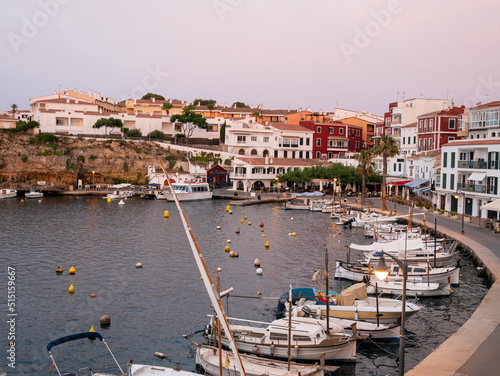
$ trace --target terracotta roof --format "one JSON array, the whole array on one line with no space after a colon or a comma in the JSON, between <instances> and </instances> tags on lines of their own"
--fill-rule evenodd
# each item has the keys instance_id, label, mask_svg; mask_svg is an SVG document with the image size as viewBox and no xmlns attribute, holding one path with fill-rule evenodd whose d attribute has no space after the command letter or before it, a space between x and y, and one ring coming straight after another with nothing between
<instances>
[{"instance_id":1,"label":"terracotta roof","mask_svg":"<svg viewBox=\"0 0 500 376\"><path fill-rule=\"evenodd\" d=\"M272 122L268 125L279 130L286 131L295 131L312 132L310 129L296 124L288 124Z\"/></svg>"},{"instance_id":2,"label":"terracotta roof","mask_svg":"<svg viewBox=\"0 0 500 376\"><path fill-rule=\"evenodd\" d=\"M485 108L492 107L496 107L500 106L500 101L493 101L488 103L479 105L475 107L472 107L470 108L471 110Z\"/></svg>"},{"instance_id":3,"label":"terracotta roof","mask_svg":"<svg viewBox=\"0 0 500 376\"><path fill-rule=\"evenodd\" d=\"M93 102L81 99L78 99L78 103L73 99L69 99L69 101L68 103L66 98L55 98L57 99L40 100L34 103L40 102L53 103L62 103L79 104L83 105L94 104ZM106 102L105 102L103 103L108 103Z\"/></svg>"},{"instance_id":4,"label":"terracotta roof","mask_svg":"<svg viewBox=\"0 0 500 376\"><path fill-rule=\"evenodd\" d=\"M454 140L447 143L442 146L454 146L473 145L487 145L500 144L500 139L473 139L475 140L469 139L465 139L467 140Z\"/></svg>"},{"instance_id":5,"label":"terracotta roof","mask_svg":"<svg viewBox=\"0 0 500 376\"><path fill-rule=\"evenodd\" d=\"M251 114L255 112L259 112L260 114L260 109L258 108L240 108L226 107L221 110L221 113L225 113L229 114L234 113L246 113Z\"/></svg>"},{"instance_id":6,"label":"terracotta roof","mask_svg":"<svg viewBox=\"0 0 500 376\"><path fill-rule=\"evenodd\" d=\"M421 152L415 155L408 157L408 159L412 159L424 157L431 157L433 158L441 155L441 149L436 149L434 150Z\"/></svg>"},{"instance_id":7,"label":"terracotta roof","mask_svg":"<svg viewBox=\"0 0 500 376\"><path fill-rule=\"evenodd\" d=\"M243 162L250 164L254 166L311 166L311 167L322 162L312 159L302 159L280 158L274 158L268 157L268 164L266 165L266 158L256 158L240 156L235 156L235 159L241 160Z\"/></svg>"},{"instance_id":8,"label":"terracotta roof","mask_svg":"<svg viewBox=\"0 0 500 376\"><path fill-rule=\"evenodd\" d=\"M10 117L10 116L2 114L0 114L0 120L8 121L12 121L17 122L18 120L18 119Z\"/></svg>"},{"instance_id":9,"label":"terracotta roof","mask_svg":"<svg viewBox=\"0 0 500 376\"><path fill-rule=\"evenodd\" d=\"M291 111L285 110L269 110L265 109L261 111L261 115L265 116L268 115L280 115L284 116L293 114L299 112L295 110L289 110Z\"/></svg>"},{"instance_id":10,"label":"terracotta roof","mask_svg":"<svg viewBox=\"0 0 500 376\"><path fill-rule=\"evenodd\" d=\"M461 107L454 107L450 109L446 110L435 111L417 116L418 119L435 116L446 116L446 115L450 116L463 114L464 112L465 107L463 106Z\"/></svg>"},{"instance_id":11,"label":"terracotta roof","mask_svg":"<svg viewBox=\"0 0 500 376\"><path fill-rule=\"evenodd\" d=\"M402 128L416 126L417 124L417 122L415 122L413 123L408 124L406 125L400 127Z\"/></svg>"}]
</instances>

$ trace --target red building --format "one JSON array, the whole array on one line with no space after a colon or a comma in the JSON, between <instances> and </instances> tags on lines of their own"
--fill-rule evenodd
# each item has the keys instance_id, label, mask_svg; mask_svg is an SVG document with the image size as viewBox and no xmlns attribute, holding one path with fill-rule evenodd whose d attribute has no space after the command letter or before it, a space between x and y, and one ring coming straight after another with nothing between
<instances>
[{"instance_id":1,"label":"red building","mask_svg":"<svg viewBox=\"0 0 500 376\"><path fill-rule=\"evenodd\" d=\"M337 155L346 153L347 152L359 152L363 146L362 127L353 125L345 124L338 122L327 122L305 121L300 121L299 125L314 131L313 152L313 159L330 159Z\"/></svg>"},{"instance_id":2,"label":"red building","mask_svg":"<svg viewBox=\"0 0 500 376\"><path fill-rule=\"evenodd\" d=\"M219 165L214 165L212 168L207 171L207 181L211 184L212 184L216 187L224 187L228 185L229 179L229 173L226 169Z\"/></svg>"},{"instance_id":3,"label":"red building","mask_svg":"<svg viewBox=\"0 0 500 376\"><path fill-rule=\"evenodd\" d=\"M448 110L437 111L421 115L417 117L417 148L418 152L440 149L442 145L458 138L457 137L459 119L464 112L465 106L455 107Z\"/></svg>"}]
</instances>

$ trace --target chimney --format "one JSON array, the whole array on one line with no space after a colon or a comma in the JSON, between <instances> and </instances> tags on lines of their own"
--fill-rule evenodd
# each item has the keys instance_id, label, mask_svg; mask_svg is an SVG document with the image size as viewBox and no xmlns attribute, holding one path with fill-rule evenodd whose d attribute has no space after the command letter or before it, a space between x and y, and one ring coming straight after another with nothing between
<instances>
[{"instance_id":1,"label":"chimney","mask_svg":"<svg viewBox=\"0 0 500 376\"><path fill-rule=\"evenodd\" d=\"M138 104L137 103L137 100L134 96L134 105Z\"/></svg>"},{"instance_id":2,"label":"chimney","mask_svg":"<svg viewBox=\"0 0 500 376\"><path fill-rule=\"evenodd\" d=\"M155 98L153 97L151 99L153 104L154 102L155 104Z\"/></svg>"},{"instance_id":3,"label":"chimney","mask_svg":"<svg viewBox=\"0 0 500 376\"><path fill-rule=\"evenodd\" d=\"M288 112L290 112L290 106L288 106Z\"/></svg>"},{"instance_id":4,"label":"chimney","mask_svg":"<svg viewBox=\"0 0 500 376\"><path fill-rule=\"evenodd\" d=\"M310 112L311 110L310 106L308 106L306 110L306 111Z\"/></svg>"},{"instance_id":5,"label":"chimney","mask_svg":"<svg viewBox=\"0 0 500 376\"><path fill-rule=\"evenodd\" d=\"M172 99L169 99L169 103L172 103Z\"/></svg>"}]
</instances>

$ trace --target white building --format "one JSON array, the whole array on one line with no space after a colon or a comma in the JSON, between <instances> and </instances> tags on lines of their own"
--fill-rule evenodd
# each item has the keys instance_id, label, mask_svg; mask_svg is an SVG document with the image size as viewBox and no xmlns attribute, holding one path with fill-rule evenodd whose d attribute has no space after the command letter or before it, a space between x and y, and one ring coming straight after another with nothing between
<instances>
[{"instance_id":1,"label":"white building","mask_svg":"<svg viewBox=\"0 0 500 376\"><path fill-rule=\"evenodd\" d=\"M415 155L417 151L417 122L402 126L401 125L401 129L400 146L399 144L401 154L410 155Z\"/></svg>"},{"instance_id":2,"label":"white building","mask_svg":"<svg viewBox=\"0 0 500 376\"><path fill-rule=\"evenodd\" d=\"M494 139L473 139L452 141L442 147L442 160L441 173L437 175L436 187L437 195L436 204L440 209L459 213L465 212L466 215L480 216L482 218L492 217L496 218L499 213L481 211L480 206L496 199L500 199L500 192L498 188L498 183L500 175L500 138ZM463 204L465 196L465 208Z\"/></svg>"},{"instance_id":3,"label":"white building","mask_svg":"<svg viewBox=\"0 0 500 376\"><path fill-rule=\"evenodd\" d=\"M468 129L468 139L481 139L500 138L500 118L499 114L500 110L500 101L497 101L470 108L469 113L468 124L465 124L465 129ZM462 124L459 123L459 129L461 129Z\"/></svg>"}]
</instances>

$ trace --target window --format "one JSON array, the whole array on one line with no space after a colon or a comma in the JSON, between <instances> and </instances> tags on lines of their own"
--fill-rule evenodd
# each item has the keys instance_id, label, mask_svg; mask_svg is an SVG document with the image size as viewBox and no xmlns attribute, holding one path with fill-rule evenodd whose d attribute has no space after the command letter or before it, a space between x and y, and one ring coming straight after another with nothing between
<instances>
[{"instance_id":1,"label":"window","mask_svg":"<svg viewBox=\"0 0 500 376\"><path fill-rule=\"evenodd\" d=\"M400 173L402 169L402 165L400 162L398 165L398 170Z\"/></svg>"},{"instance_id":2,"label":"window","mask_svg":"<svg viewBox=\"0 0 500 376\"><path fill-rule=\"evenodd\" d=\"M455 140L454 139L454 137L448 137L448 142L451 141Z\"/></svg>"},{"instance_id":3,"label":"window","mask_svg":"<svg viewBox=\"0 0 500 376\"><path fill-rule=\"evenodd\" d=\"M447 178L447 174L445 173L443 173L442 186L443 189L446 189Z\"/></svg>"},{"instance_id":4,"label":"window","mask_svg":"<svg viewBox=\"0 0 500 376\"><path fill-rule=\"evenodd\" d=\"M321 127L318 126L317 129L317 133L321 133Z\"/></svg>"},{"instance_id":5,"label":"window","mask_svg":"<svg viewBox=\"0 0 500 376\"><path fill-rule=\"evenodd\" d=\"M405 138L403 136L402 142L403 140L403 144L405 144Z\"/></svg>"},{"instance_id":6,"label":"window","mask_svg":"<svg viewBox=\"0 0 500 376\"><path fill-rule=\"evenodd\" d=\"M300 138L300 145L303 145L303 138Z\"/></svg>"},{"instance_id":7,"label":"window","mask_svg":"<svg viewBox=\"0 0 500 376\"><path fill-rule=\"evenodd\" d=\"M443 154L443 159L442 163L444 168L448 167L447 166L447 154L449 153L445 152Z\"/></svg>"},{"instance_id":8,"label":"window","mask_svg":"<svg viewBox=\"0 0 500 376\"><path fill-rule=\"evenodd\" d=\"M263 137L263 141L264 143L268 143L269 141L269 137Z\"/></svg>"},{"instance_id":9,"label":"window","mask_svg":"<svg viewBox=\"0 0 500 376\"><path fill-rule=\"evenodd\" d=\"M450 189L453 190L454 190L454 184L455 176L456 175L452 174L450 176Z\"/></svg>"},{"instance_id":10,"label":"window","mask_svg":"<svg viewBox=\"0 0 500 376\"><path fill-rule=\"evenodd\" d=\"M424 150L427 150L427 139L428 138L424 139Z\"/></svg>"},{"instance_id":11,"label":"window","mask_svg":"<svg viewBox=\"0 0 500 376\"><path fill-rule=\"evenodd\" d=\"M306 159L310 159L309 151L306 151Z\"/></svg>"},{"instance_id":12,"label":"window","mask_svg":"<svg viewBox=\"0 0 500 376\"><path fill-rule=\"evenodd\" d=\"M432 132L433 130L433 120L435 119L430 119L429 122L429 132Z\"/></svg>"},{"instance_id":13,"label":"window","mask_svg":"<svg viewBox=\"0 0 500 376\"><path fill-rule=\"evenodd\" d=\"M321 139L319 138L317 138L316 142L316 146L320 147L321 145Z\"/></svg>"},{"instance_id":14,"label":"window","mask_svg":"<svg viewBox=\"0 0 500 376\"><path fill-rule=\"evenodd\" d=\"M318 152L320 151L316 152L316 159L320 159L320 152Z\"/></svg>"},{"instance_id":15,"label":"window","mask_svg":"<svg viewBox=\"0 0 500 376\"><path fill-rule=\"evenodd\" d=\"M423 120L420 120L419 123L419 133L421 133L423 128Z\"/></svg>"},{"instance_id":16,"label":"window","mask_svg":"<svg viewBox=\"0 0 500 376\"><path fill-rule=\"evenodd\" d=\"M450 166L452 169L455 168L455 154L457 153L453 152L451 154L451 164Z\"/></svg>"},{"instance_id":17,"label":"window","mask_svg":"<svg viewBox=\"0 0 500 376\"><path fill-rule=\"evenodd\" d=\"M299 151L299 158L301 158L302 160L303 156L303 152L301 151Z\"/></svg>"},{"instance_id":18,"label":"window","mask_svg":"<svg viewBox=\"0 0 500 376\"><path fill-rule=\"evenodd\" d=\"M419 151L422 150L422 139L419 139Z\"/></svg>"},{"instance_id":19,"label":"window","mask_svg":"<svg viewBox=\"0 0 500 376\"><path fill-rule=\"evenodd\" d=\"M339 128L339 134L343 135L342 134L344 133L344 129L343 128Z\"/></svg>"},{"instance_id":20,"label":"window","mask_svg":"<svg viewBox=\"0 0 500 376\"><path fill-rule=\"evenodd\" d=\"M246 143L246 136L237 136L237 143L242 144Z\"/></svg>"},{"instance_id":21,"label":"window","mask_svg":"<svg viewBox=\"0 0 500 376\"><path fill-rule=\"evenodd\" d=\"M288 157L286 149L284 152L283 150L283 158L287 158Z\"/></svg>"},{"instance_id":22,"label":"window","mask_svg":"<svg viewBox=\"0 0 500 376\"><path fill-rule=\"evenodd\" d=\"M253 142L257 142L257 137L255 136L251 136L251 141Z\"/></svg>"},{"instance_id":23,"label":"window","mask_svg":"<svg viewBox=\"0 0 500 376\"><path fill-rule=\"evenodd\" d=\"M274 158L278 158L278 152L276 149L274 152Z\"/></svg>"},{"instance_id":24,"label":"window","mask_svg":"<svg viewBox=\"0 0 500 376\"><path fill-rule=\"evenodd\" d=\"M427 118L425 121L424 119L424 128L423 132L427 132L428 122Z\"/></svg>"},{"instance_id":25,"label":"window","mask_svg":"<svg viewBox=\"0 0 500 376\"><path fill-rule=\"evenodd\" d=\"M397 171L396 170L397 166L396 168L396 163L394 163L393 166L393 171Z\"/></svg>"},{"instance_id":26,"label":"window","mask_svg":"<svg viewBox=\"0 0 500 376\"><path fill-rule=\"evenodd\" d=\"M308 138L306 138L306 145L307 147L310 143L310 139Z\"/></svg>"},{"instance_id":27,"label":"window","mask_svg":"<svg viewBox=\"0 0 500 376\"><path fill-rule=\"evenodd\" d=\"M455 128L456 124L455 126L456 119L449 119L449 129L455 129Z\"/></svg>"},{"instance_id":28,"label":"window","mask_svg":"<svg viewBox=\"0 0 500 376\"><path fill-rule=\"evenodd\" d=\"M416 146L416 136L414 136L413 138L413 142Z\"/></svg>"},{"instance_id":29,"label":"window","mask_svg":"<svg viewBox=\"0 0 500 376\"><path fill-rule=\"evenodd\" d=\"M333 134L334 132L334 131L333 127L330 127L329 130L329 134Z\"/></svg>"},{"instance_id":30,"label":"window","mask_svg":"<svg viewBox=\"0 0 500 376\"><path fill-rule=\"evenodd\" d=\"M429 150L432 150L433 139L431 138L429 138L429 143L428 141L429 146Z\"/></svg>"}]
</instances>

